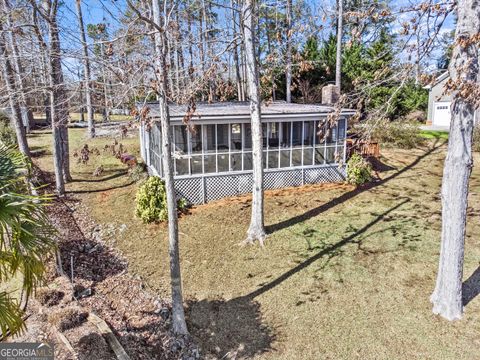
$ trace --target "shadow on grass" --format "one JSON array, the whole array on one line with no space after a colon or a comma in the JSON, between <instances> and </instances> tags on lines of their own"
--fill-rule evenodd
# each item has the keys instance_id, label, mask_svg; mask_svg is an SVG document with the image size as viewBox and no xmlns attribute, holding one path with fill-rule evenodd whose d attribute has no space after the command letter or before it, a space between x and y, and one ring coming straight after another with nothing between
<instances>
[{"instance_id":1,"label":"shadow on grass","mask_svg":"<svg viewBox=\"0 0 480 360\"><path fill-rule=\"evenodd\" d=\"M468 279L464 282L462 286L462 290L463 296L462 295L463 305L465 306L469 303L476 297L480 294L480 265Z\"/></svg>"},{"instance_id":2,"label":"shadow on grass","mask_svg":"<svg viewBox=\"0 0 480 360\"><path fill-rule=\"evenodd\" d=\"M76 190L66 191L67 194L86 194L102 192L114 190L124 188L132 185L136 182L132 180L132 181L126 183L121 185L113 186L106 188L95 189L83 190Z\"/></svg>"},{"instance_id":3,"label":"shadow on grass","mask_svg":"<svg viewBox=\"0 0 480 360\"><path fill-rule=\"evenodd\" d=\"M274 330L262 322L259 303L254 299L269 291L322 258L330 259L342 254L341 248L348 244L355 244L360 247L363 240L360 236L365 233L372 227L384 220L391 213L410 201L410 198L405 198L401 202L384 212L378 215L370 222L350 235L333 244L327 245L320 251L278 277L246 295L229 300L205 300L188 302L187 320L193 336L201 347L204 354L208 354L213 358L236 358L251 357L272 350L272 344L276 337Z\"/></svg>"},{"instance_id":4,"label":"shadow on grass","mask_svg":"<svg viewBox=\"0 0 480 360\"><path fill-rule=\"evenodd\" d=\"M206 358L225 359L248 358L271 350L275 336L273 330L262 322L262 317L259 303L247 297L240 297L230 300L192 300L188 302L186 312L189 329L201 348L201 352Z\"/></svg>"},{"instance_id":5,"label":"shadow on grass","mask_svg":"<svg viewBox=\"0 0 480 360\"><path fill-rule=\"evenodd\" d=\"M431 148L426 151L425 153L418 157L412 162L393 174L383 179L359 187L327 202L318 207L309 210L304 213L299 215L272 225L266 226L266 230L268 234L287 228L306 221L311 218L315 217L328 210L347 201L364 192L372 189L384 184L411 169L419 163L423 159L428 156L445 143L443 142L439 144L439 140L437 139Z\"/></svg>"},{"instance_id":6,"label":"shadow on grass","mask_svg":"<svg viewBox=\"0 0 480 360\"><path fill-rule=\"evenodd\" d=\"M107 181L115 179L123 176L128 174L128 171L123 171L117 172L115 169L114 171L116 172L111 175L110 176L96 179L75 179L71 182L80 182L93 183ZM108 172L108 169L107 171L104 172Z\"/></svg>"}]
</instances>

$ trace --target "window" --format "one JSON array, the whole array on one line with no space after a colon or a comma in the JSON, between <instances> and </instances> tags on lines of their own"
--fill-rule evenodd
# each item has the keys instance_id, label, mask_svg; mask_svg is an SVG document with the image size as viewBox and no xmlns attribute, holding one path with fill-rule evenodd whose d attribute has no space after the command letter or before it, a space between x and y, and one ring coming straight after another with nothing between
<instances>
[{"instance_id":1,"label":"window","mask_svg":"<svg viewBox=\"0 0 480 360\"><path fill-rule=\"evenodd\" d=\"M242 148L242 137L241 124L232 124L231 127L231 142L230 149L233 151L238 150L236 151L240 151Z\"/></svg>"},{"instance_id":2,"label":"window","mask_svg":"<svg viewBox=\"0 0 480 360\"><path fill-rule=\"evenodd\" d=\"M299 121L295 122L292 122L292 146L294 147L298 147L302 145L302 133L303 123Z\"/></svg>"},{"instance_id":3,"label":"window","mask_svg":"<svg viewBox=\"0 0 480 360\"><path fill-rule=\"evenodd\" d=\"M229 148L229 125L227 124L217 124L217 150L220 152L228 152Z\"/></svg>"},{"instance_id":4,"label":"window","mask_svg":"<svg viewBox=\"0 0 480 360\"><path fill-rule=\"evenodd\" d=\"M338 122L338 137L339 141L344 140L346 136L345 119L339 119Z\"/></svg>"},{"instance_id":5,"label":"window","mask_svg":"<svg viewBox=\"0 0 480 360\"><path fill-rule=\"evenodd\" d=\"M188 146L187 135L188 137L187 129L185 125L180 125L182 126L173 126L174 138L174 149L175 153L180 154L188 154Z\"/></svg>"},{"instance_id":6,"label":"window","mask_svg":"<svg viewBox=\"0 0 480 360\"><path fill-rule=\"evenodd\" d=\"M215 152L216 148L216 125L203 125L203 140L204 144L206 144L205 148L205 152Z\"/></svg>"},{"instance_id":7,"label":"window","mask_svg":"<svg viewBox=\"0 0 480 360\"><path fill-rule=\"evenodd\" d=\"M314 122L312 121L305 121L304 124L304 137L303 142L304 146L311 146L313 145L314 129Z\"/></svg>"},{"instance_id":8,"label":"window","mask_svg":"<svg viewBox=\"0 0 480 360\"><path fill-rule=\"evenodd\" d=\"M251 150L252 148L252 139L251 124L243 124L244 132L243 149L246 150Z\"/></svg>"},{"instance_id":9,"label":"window","mask_svg":"<svg viewBox=\"0 0 480 360\"><path fill-rule=\"evenodd\" d=\"M196 126L190 131L191 137L191 144L192 154L201 154L202 152L202 127L200 126Z\"/></svg>"},{"instance_id":10,"label":"window","mask_svg":"<svg viewBox=\"0 0 480 360\"><path fill-rule=\"evenodd\" d=\"M268 145L269 149L275 149L279 147L279 123L274 122L272 123L267 123L268 133Z\"/></svg>"},{"instance_id":11,"label":"window","mask_svg":"<svg viewBox=\"0 0 480 360\"><path fill-rule=\"evenodd\" d=\"M281 131L281 135L280 146L284 148L287 147L288 149L291 145L291 122L282 122L281 124L280 122Z\"/></svg>"}]
</instances>

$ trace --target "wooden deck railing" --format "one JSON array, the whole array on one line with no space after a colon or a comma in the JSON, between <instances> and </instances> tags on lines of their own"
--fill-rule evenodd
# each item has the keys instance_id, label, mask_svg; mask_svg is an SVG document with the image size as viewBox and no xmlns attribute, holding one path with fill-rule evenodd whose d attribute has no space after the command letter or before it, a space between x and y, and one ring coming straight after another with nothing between
<instances>
[{"instance_id":1,"label":"wooden deck railing","mask_svg":"<svg viewBox=\"0 0 480 360\"><path fill-rule=\"evenodd\" d=\"M374 142L362 140L347 139L347 149L349 157L354 151L364 157L373 157L378 158L380 155L380 147L378 142Z\"/></svg>"}]
</instances>

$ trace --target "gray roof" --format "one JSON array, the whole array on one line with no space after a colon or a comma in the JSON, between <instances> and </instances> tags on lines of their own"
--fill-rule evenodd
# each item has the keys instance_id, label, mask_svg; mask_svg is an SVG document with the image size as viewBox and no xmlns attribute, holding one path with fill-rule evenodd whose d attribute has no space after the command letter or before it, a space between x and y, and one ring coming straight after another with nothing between
<instances>
[{"instance_id":1,"label":"gray roof","mask_svg":"<svg viewBox=\"0 0 480 360\"><path fill-rule=\"evenodd\" d=\"M231 117L250 117L250 109L249 102L218 102L216 103L197 103L194 119L218 118ZM262 103L262 115L273 116L277 115L302 114L315 114L326 115L335 111L333 106L317 104L303 104L280 102ZM184 105L169 105L171 120L185 117L187 107ZM158 117L158 103L149 103L145 104L150 108L150 116L154 117ZM342 114L349 115L353 114L354 110L342 109Z\"/></svg>"}]
</instances>

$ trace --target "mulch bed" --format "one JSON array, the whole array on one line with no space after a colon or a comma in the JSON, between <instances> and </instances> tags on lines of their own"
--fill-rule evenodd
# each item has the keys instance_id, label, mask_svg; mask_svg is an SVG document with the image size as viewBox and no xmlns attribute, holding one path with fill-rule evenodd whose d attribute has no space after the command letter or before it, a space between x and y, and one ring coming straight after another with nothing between
<instances>
[{"instance_id":1,"label":"mulch bed","mask_svg":"<svg viewBox=\"0 0 480 360\"><path fill-rule=\"evenodd\" d=\"M63 270L68 278L58 276L53 258L49 264L47 283L57 291L66 293L61 301L47 299L43 305L32 299L27 311L30 315L27 321L28 331L12 341L51 341L60 349L65 350L48 321L48 314L58 308L74 305L87 312L93 312L106 321L131 359L196 359L200 357L196 346L190 337L174 335L171 329L171 304L147 291L142 280L129 274L127 263L120 253L102 241L100 227L91 220L86 209L78 199L71 197L61 200L55 200L48 208L48 213L52 223L58 231L57 240L61 256ZM100 335L92 330L92 326L88 322L64 332L68 339L78 353L78 357L86 359L111 359L113 354L105 345ZM72 357L67 351L57 351L59 359ZM73 284L67 280L73 273ZM42 176L49 177L49 173Z\"/></svg>"}]
</instances>

